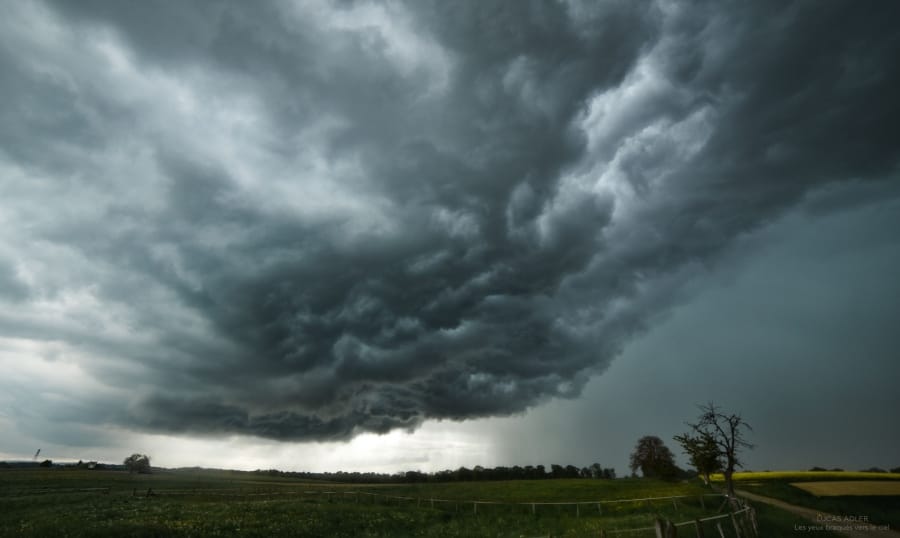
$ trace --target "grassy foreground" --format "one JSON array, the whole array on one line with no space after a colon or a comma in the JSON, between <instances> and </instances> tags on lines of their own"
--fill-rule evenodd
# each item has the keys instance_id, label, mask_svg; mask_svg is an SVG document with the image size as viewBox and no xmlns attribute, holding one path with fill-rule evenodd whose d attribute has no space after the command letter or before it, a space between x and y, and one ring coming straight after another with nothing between
<instances>
[{"instance_id":1,"label":"grassy foreground","mask_svg":"<svg viewBox=\"0 0 900 538\"><path fill-rule=\"evenodd\" d=\"M333 484L226 471L162 471L149 475L130 475L124 472L63 469L0 470L0 536L51 536L55 537L108 536L345 536L349 537L426 536L598 536L601 530L631 529L651 526L657 516L679 522L715 514L722 502L716 497L699 497L710 492L698 483L669 483L643 479L597 480L552 480L386 485ZM765 525L788 526L778 513L763 511L760 519ZM686 498L613 503L607 501L688 495ZM775 538L783 529L770 528L763 535ZM716 532L714 523L703 525L708 534ZM652 531L621 536L655 536ZM585 502L577 507L572 504L530 504ZM471 501L495 501L475 505ZM606 501L599 509L594 501Z\"/></svg>"}]
</instances>

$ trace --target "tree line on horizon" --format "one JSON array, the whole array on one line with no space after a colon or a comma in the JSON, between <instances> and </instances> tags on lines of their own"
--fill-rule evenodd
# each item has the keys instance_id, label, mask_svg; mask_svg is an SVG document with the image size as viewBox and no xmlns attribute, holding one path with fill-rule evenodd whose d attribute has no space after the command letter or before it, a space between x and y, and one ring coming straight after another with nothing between
<instances>
[{"instance_id":1,"label":"tree line on horizon","mask_svg":"<svg viewBox=\"0 0 900 538\"><path fill-rule=\"evenodd\" d=\"M471 469L463 467L453 470L445 470L434 472L410 471L393 473L357 472L327 472L281 471L276 469L252 471L253 473L271 476L310 479L352 483L414 483L437 482L527 480L564 478L587 479L616 479L616 471L612 468L604 468L598 462L586 467L579 468L573 465L564 465L552 464L549 470L543 465L483 467L479 465Z\"/></svg>"}]
</instances>

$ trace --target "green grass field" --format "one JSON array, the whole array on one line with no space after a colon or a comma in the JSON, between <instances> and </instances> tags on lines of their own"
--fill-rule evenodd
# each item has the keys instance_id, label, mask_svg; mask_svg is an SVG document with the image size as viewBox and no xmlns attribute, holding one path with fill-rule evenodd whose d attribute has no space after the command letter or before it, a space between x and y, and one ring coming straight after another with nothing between
<instances>
[{"instance_id":1,"label":"green grass field","mask_svg":"<svg viewBox=\"0 0 900 538\"><path fill-rule=\"evenodd\" d=\"M554 536L599 536L601 529L608 532L652 526L656 517L682 522L716 514L723 500L717 497L699 497L711 492L697 482L676 484L642 479L598 480L552 480L381 485L334 484L227 471L160 471L150 475L130 475L124 472L63 469L0 470L0 536L51 536L55 537L108 536L371 536L498 536L521 537ZM777 510L761 509L760 520L766 537L788 536L792 522ZM610 501L682 495L688 498L622 502ZM708 536L717 533L714 521L703 524ZM620 536L656 536L652 530ZM729 536L734 536L728 520L720 520ZM581 502L586 504L540 504ZM595 501L604 501L599 510Z\"/></svg>"}]
</instances>

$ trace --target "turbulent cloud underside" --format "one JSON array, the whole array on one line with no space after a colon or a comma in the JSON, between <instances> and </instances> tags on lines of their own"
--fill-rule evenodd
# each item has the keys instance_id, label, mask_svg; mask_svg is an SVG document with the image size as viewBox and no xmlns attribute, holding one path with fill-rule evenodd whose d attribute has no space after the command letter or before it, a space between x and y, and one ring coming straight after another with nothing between
<instances>
[{"instance_id":1,"label":"turbulent cloud underside","mask_svg":"<svg viewBox=\"0 0 900 538\"><path fill-rule=\"evenodd\" d=\"M739 237L817 192L823 212L838 209L897 179L899 71L891 66L900 53L892 6L815 3L723 5L667 2L397 3L20 2L0 22L0 95L0 330L7 356L24 358L18 386L40 381L47 390L20 398L57 420L105 423L146 431L244 434L292 440L344 439L364 431L414 428L426 418L455 419L516 413L552 397L577 395L588 378L602 371L628 340L672 304L681 282Z\"/></svg>"}]
</instances>

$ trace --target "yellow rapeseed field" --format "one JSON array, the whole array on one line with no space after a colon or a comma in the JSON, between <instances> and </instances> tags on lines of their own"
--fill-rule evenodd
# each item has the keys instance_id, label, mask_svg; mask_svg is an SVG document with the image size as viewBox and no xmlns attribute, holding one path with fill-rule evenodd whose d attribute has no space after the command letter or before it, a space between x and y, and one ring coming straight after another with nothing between
<instances>
[{"instance_id":1,"label":"yellow rapeseed field","mask_svg":"<svg viewBox=\"0 0 900 538\"><path fill-rule=\"evenodd\" d=\"M883 481L869 480L867 481L834 481L812 482L799 482L791 483L792 486L802 489L818 497L827 496L900 496L900 480L891 480Z\"/></svg>"},{"instance_id":2,"label":"yellow rapeseed field","mask_svg":"<svg viewBox=\"0 0 900 538\"><path fill-rule=\"evenodd\" d=\"M900 480L900 473L859 472L849 471L766 471L762 472L736 472L733 477L735 481L756 481L760 480L801 481L828 480L828 481L861 480L871 479L883 481ZM714 481L724 481L722 474L713 474L710 478Z\"/></svg>"}]
</instances>

